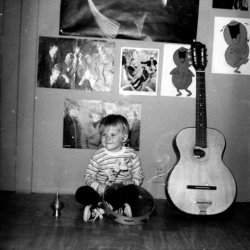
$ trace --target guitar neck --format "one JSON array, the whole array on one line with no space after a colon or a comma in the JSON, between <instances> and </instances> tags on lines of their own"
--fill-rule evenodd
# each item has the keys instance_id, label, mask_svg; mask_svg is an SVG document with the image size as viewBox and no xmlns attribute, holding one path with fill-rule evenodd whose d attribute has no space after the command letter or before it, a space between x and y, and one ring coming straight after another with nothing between
<instances>
[{"instance_id":1,"label":"guitar neck","mask_svg":"<svg viewBox=\"0 0 250 250\"><path fill-rule=\"evenodd\" d=\"M197 83L196 90L196 145L201 147L204 148L207 146L207 124L206 105L206 95L205 76L205 72L203 71L196 71L196 79Z\"/></svg>"}]
</instances>

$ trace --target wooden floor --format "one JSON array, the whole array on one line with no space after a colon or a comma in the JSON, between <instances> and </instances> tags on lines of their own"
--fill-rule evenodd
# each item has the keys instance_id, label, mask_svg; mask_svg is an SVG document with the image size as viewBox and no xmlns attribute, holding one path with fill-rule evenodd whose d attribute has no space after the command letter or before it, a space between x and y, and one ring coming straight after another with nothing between
<instances>
[{"instance_id":1,"label":"wooden floor","mask_svg":"<svg viewBox=\"0 0 250 250\"><path fill-rule=\"evenodd\" d=\"M92 222L84 223L82 219L82 206L76 203L73 195L61 195L61 200L65 205L60 218L56 219L52 215L52 211L50 205L54 199L54 194L22 194L2 191L0 194L0 250L7 250L12 249L33 250L40 249L44 250L49 249L57 250L55 249L108 250L211 250L215 249L222 250L250 250L250 203L235 203L227 213L216 216L198 217L179 213L170 208L166 200L156 200L157 211L158 215L152 217L147 224L137 225L125 225L115 222L110 217L105 216L103 220L98 220L93 223Z\"/></svg>"}]
</instances>

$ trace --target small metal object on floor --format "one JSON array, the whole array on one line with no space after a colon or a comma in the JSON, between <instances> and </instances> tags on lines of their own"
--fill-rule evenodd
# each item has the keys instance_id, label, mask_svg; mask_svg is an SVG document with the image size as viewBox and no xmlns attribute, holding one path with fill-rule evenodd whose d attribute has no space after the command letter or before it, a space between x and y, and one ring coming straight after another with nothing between
<instances>
[{"instance_id":1,"label":"small metal object on floor","mask_svg":"<svg viewBox=\"0 0 250 250\"><path fill-rule=\"evenodd\" d=\"M59 194L56 194L56 196L55 200L51 203L51 207L53 211L54 211L53 216L57 218L61 216L61 212L60 212L63 208L64 207L64 203L60 200L60 198Z\"/></svg>"}]
</instances>

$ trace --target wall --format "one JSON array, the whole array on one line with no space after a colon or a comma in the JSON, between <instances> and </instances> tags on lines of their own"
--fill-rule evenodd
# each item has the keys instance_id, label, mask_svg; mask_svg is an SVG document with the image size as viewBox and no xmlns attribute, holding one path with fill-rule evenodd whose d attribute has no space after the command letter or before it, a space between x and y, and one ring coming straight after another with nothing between
<instances>
[{"instance_id":1,"label":"wall","mask_svg":"<svg viewBox=\"0 0 250 250\"><path fill-rule=\"evenodd\" d=\"M20 49L15 60L19 63L15 67L16 73L11 81L11 86L3 85L3 91L10 99L4 98L1 120L8 129L2 136L1 152L6 156L1 159L1 190L14 190L22 192L47 192L74 193L77 187L84 185L83 176L93 150L71 150L62 148L62 126L64 109L63 104L65 98L111 101L119 100L142 103L142 115L141 148L139 153L146 176L143 186L151 192L155 198L165 198L164 183L154 183L150 180L154 175L157 164L162 161L167 171L173 166L176 160L176 155L172 146L172 139L182 128L195 126L195 99L160 96L160 88L156 97L140 96L122 96L118 94L118 86L114 86L114 91L110 93L95 93L70 90L53 90L36 88L36 80L38 45L38 36L47 36L58 37L60 0L50 1L22 1L11 1L6 1L9 9L18 12L20 17ZM208 63L206 70L208 127L216 128L224 134L227 143L224 155L224 161L235 177L238 188L237 201L250 201L249 158L250 121L249 116L249 76L212 74L211 69L213 45L214 16L225 16L249 18L249 12L238 12L216 9L212 9L212 0L200 0L200 5L197 40L207 45ZM115 82L119 81L120 46L135 46L160 49L160 65L163 59L163 43L143 43L135 41L116 40ZM17 47L14 33L6 33L0 42L8 49L3 55L4 66L8 60L11 49ZM3 66L3 81L8 82L9 71L8 67ZM10 20L5 20L5 26L15 24ZM161 82L162 69L159 68L159 82ZM9 111L13 109L18 111L15 116ZM3 142L10 138L8 147ZM7 185L10 179L12 183L11 187ZM7 39L11 41L10 45L6 43ZM15 146L17 147L15 158Z\"/></svg>"},{"instance_id":2,"label":"wall","mask_svg":"<svg viewBox=\"0 0 250 250\"><path fill-rule=\"evenodd\" d=\"M1 79L1 109L1 129L0 133L1 137L1 153L0 176L0 190L15 190L16 143L17 127L18 99L18 95L19 67L19 58L20 31L21 9L21 1L5 1L4 7L6 15L4 15L3 22L3 34L0 38L0 53L2 56L2 60Z\"/></svg>"}]
</instances>

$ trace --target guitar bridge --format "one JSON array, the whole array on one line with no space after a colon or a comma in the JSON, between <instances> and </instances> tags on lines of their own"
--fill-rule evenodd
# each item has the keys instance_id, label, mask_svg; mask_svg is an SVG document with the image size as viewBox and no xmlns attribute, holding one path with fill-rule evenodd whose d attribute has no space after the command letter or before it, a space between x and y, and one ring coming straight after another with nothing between
<instances>
[{"instance_id":1,"label":"guitar bridge","mask_svg":"<svg viewBox=\"0 0 250 250\"><path fill-rule=\"evenodd\" d=\"M208 207L212 205L212 201L197 201L195 202L198 207L199 207L200 211L200 213L198 214L202 215L206 215L206 211Z\"/></svg>"}]
</instances>

